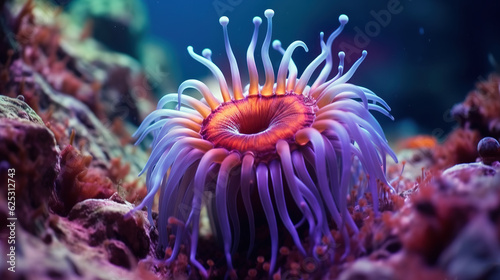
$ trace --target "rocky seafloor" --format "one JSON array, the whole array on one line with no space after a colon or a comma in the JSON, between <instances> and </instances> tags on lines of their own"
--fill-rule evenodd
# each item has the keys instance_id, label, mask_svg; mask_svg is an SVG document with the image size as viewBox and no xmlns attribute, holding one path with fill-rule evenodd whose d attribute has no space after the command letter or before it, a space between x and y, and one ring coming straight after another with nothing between
<instances>
[{"instance_id":1,"label":"rocky seafloor","mask_svg":"<svg viewBox=\"0 0 500 280\"><path fill-rule=\"evenodd\" d=\"M31 1L0 1L1 22L0 39L0 195L0 279L200 279L199 273L189 265L186 248L182 248L176 261L167 265L160 261L170 252L157 252L158 235L155 225L150 225L145 210L125 216L146 194L144 178L136 176L147 161L148 151L145 146L134 146L130 134L145 116L155 108L155 87L139 62L129 55L121 54L95 39L89 26L72 26L67 13L52 6ZM271 278L280 279L500 279L500 79L500 75L492 74L489 78L478 83L463 102L451 109L458 125L441 144L431 136L422 135L398 141L395 146L401 163L388 166L388 177L397 193L389 193L380 201L380 210L371 209L372 197L368 195L358 201L348 200L350 213L360 229L360 234L351 238L351 252L344 258L318 260L302 256L290 242L284 241L279 251L278 270ZM209 267L211 278L223 278L226 273L223 251L211 234L201 236L199 250L202 263ZM249 258L238 253L233 257L239 279L267 279L270 257L259 254L262 249ZM130 31L130 40L136 41L141 24L121 21ZM332 226L332 232L341 253L346 244Z\"/></svg>"}]
</instances>

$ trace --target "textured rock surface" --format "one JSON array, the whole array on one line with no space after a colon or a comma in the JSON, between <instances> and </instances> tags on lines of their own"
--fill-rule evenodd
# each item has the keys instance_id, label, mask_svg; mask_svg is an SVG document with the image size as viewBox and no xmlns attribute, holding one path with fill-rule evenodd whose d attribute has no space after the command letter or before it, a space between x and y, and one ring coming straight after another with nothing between
<instances>
[{"instance_id":1,"label":"textured rock surface","mask_svg":"<svg viewBox=\"0 0 500 280\"><path fill-rule=\"evenodd\" d=\"M23 95L26 101L40 116L38 122L46 125L51 130L60 149L64 160L60 166L63 178L58 178L57 185L59 201L55 203L55 210L62 214L66 214L74 204L88 198L107 198L116 191L132 202L140 200L143 194L144 179L136 177L147 158L147 154L141 149L137 149L131 145L130 128L134 126L128 122L137 122L144 113L138 111L137 104L148 104L151 97L140 66L136 61L129 57L101 49L90 39L82 41L77 38L69 37L59 27L57 20L64 20L63 16L56 18L56 13L51 6L35 5L29 1L23 6L14 1L12 10L20 11L17 16L6 13L13 23L12 40L7 62L0 67L1 76L0 83L3 88L2 94L12 96ZM137 83L140 83L141 95L133 95L132 90ZM79 161L67 159L75 159L81 157L87 159ZM73 30L73 35L81 31ZM140 106L149 111L148 106ZM70 183L69 177L74 178Z\"/></svg>"},{"instance_id":2,"label":"textured rock surface","mask_svg":"<svg viewBox=\"0 0 500 280\"><path fill-rule=\"evenodd\" d=\"M132 216L125 215L133 208L131 204L124 202L120 203L110 200L89 199L75 205L68 216L69 220L77 223L88 230L89 246L101 246L106 240L117 240L123 242L132 253L139 258L144 258L148 253L150 248L149 231L149 224L145 218L145 212L138 212ZM116 245L109 245L116 249L110 249L111 251L116 250L126 250L122 247Z\"/></svg>"},{"instance_id":3,"label":"textured rock surface","mask_svg":"<svg viewBox=\"0 0 500 280\"><path fill-rule=\"evenodd\" d=\"M156 279L149 266L140 264L140 260L152 256L154 243L150 239L149 225L142 211L126 220L123 215L132 209L119 195L131 201L141 200L143 180L136 177L147 156L143 150L134 148L130 143L129 128L135 129L130 122L140 121L140 109L135 106L141 103L141 108L148 111L150 94L139 64L132 58L101 49L90 39L83 42L62 34L61 27L64 19L49 2L19 1L0 1L2 20L0 35L7 34L8 40L0 42L0 181L7 182L7 170L15 167L17 225L16 230L16 274L9 274L5 261L0 266L0 279ZM1 183L0 188L0 235L2 239L9 234L5 223L9 209L6 198L7 184ZM138 82L143 90L141 96L133 95L131 90ZM7 242L0 242L0 253L7 252ZM76 203L71 221L66 217Z\"/></svg>"},{"instance_id":4,"label":"textured rock surface","mask_svg":"<svg viewBox=\"0 0 500 280\"><path fill-rule=\"evenodd\" d=\"M15 213L22 226L31 232L35 230L33 219L42 218L40 210L46 207L54 188L56 177L59 171L59 152L53 134L43 123L38 115L25 103L18 99L0 96L0 178L2 182L0 186L2 200L6 201L7 197L8 178L15 186ZM7 177L8 169L14 169L13 177Z\"/></svg>"},{"instance_id":5,"label":"textured rock surface","mask_svg":"<svg viewBox=\"0 0 500 280\"><path fill-rule=\"evenodd\" d=\"M447 190L451 191L455 194L466 194L475 197L487 196L489 194L493 194L495 190L500 190L500 165L498 164L491 166L480 163L470 163L468 164L462 164L456 165L444 171L441 177L444 181L443 185Z\"/></svg>"},{"instance_id":6,"label":"textured rock surface","mask_svg":"<svg viewBox=\"0 0 500 280\"><path fill-rule=\"evenodd\" d=\"M24 97L19 96L19 98L8 98L10 97L0 95L0 119L7 119L20 121L21 120L27 120L35 124L44 125L42 119L37 115L35 111L28 106L24 101Z\"/></svg>"},{"instance_id":7,"label":"textured rock surface","mask_svg":"<svg viewBox=\"0 0 500 280\"><path fill-rule=\"evenodd\" d=\"M463 229L457 237L440 256L439 262L439 266L445 270L453 277L466 280L481 279L500 279L500 249L497 231L486 215L478 215Z\"/></svg>"},{"instance_id":8,"label":"textured rock surface","mask_svg":"<svg viewBox=\"0 0 500 280\"><path fill-rule=\"evenodd\" d=\"M51 213L46 222L40 225L41 229L37 237L22 230L18 230L16 235L17 247L17 263L15 275L6 270L2 263L0 274L0 279L131 279L157 279L154 274L149 271L147 266L138 264L139 255L134 255L134 250L127 246L121 239L126 240L131 244L140 245L146 244L146 248L136 249L142 258L149 253L149 225L144 212L138 212L127 220L121 216L115 221L110 221L111 217L116 217L131 210L131 205L119 203L111 200L90 200L81 203L74 213L76 217L73 221ZM100 214L110 223L109 228L103 221L99 222ZM131 240L130 234L137 234L136 240ZM3 255L5 250L3 242L0 247Z\"/></svg>"},{"instance_id":9,"label":"textured rock surface","mask_svg":"<svg viewBox=\"0 0 500 280\"><path fill-rule=\"evenodd\" d=\"M411 194L399 209L384 212L380 218L369 217L364 221L360 237L368 253L368 260L360 259L348 265L346 270L340 274L341 279L444 279L448 277L452 279L498 279L500 271L500 250L498 238L500 234L500 166L497 162L491 166L480 163L469 163L454 166L438 174L427 174L425 179L420 179ZM332 269L331 275L335 275L336 271ZM381 266L385 269L376 269Z\"/></svg>"}]
</instances>

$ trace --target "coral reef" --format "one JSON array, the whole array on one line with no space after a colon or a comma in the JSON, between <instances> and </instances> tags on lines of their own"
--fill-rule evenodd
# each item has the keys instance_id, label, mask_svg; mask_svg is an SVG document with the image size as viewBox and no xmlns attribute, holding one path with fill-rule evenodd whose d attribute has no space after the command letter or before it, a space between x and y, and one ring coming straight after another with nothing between
<instances>
[{"instance_id":1,"label":"coral reef","mask_svg":"<svg viewBox=\"0 0 500 280\"><path fill-rule=\"evenodd\" d=\"M1 184L1 214L3 227L0 231L2 254L10 250L8 244L15 245L16 279L34 279L115 278L120 275L128 279L146 279L154 275L143 265L139 265L137 261L151 255L149 224L141 212L125 221L122 216L133 208L129 202L140 201L145 194L144 181L135 177L146 158L146 152L131 146L129 128L136 122L153 106L153 98L144 82L144 75L139 64L131 58L101 49L89 38L78 40L66 34L67 30L62 27L66 16L48 3L40 3L29 0L2 2L0 6L2 17L1 31L2 35L0 61L0 139L0 165L2 182L12 181L7 191L7 184ZM15 243L6 243L9 228L4 225L8 217L15 217ZM13 279L11 272L3 264L1 274L1 279ZM105 230L115 221L114 234ZM98 219L90 221L83 217L82 213ZM102 218L109 216L104 225L96 222ZM133 94L133 88L143 89L139 95ZM90 236L101 237L91 242ZM90 226L97 230L90 233ZM123 234L128 231L134 236Z\"/></svg>"},{"instance_id":2,"label":"coral reef","mask_svg":"<svg viewBox=\"0 0 500 280\"><path fill-rule=\"evenodd\" d=\"M368 256L354 262L341 274L340 279L358 279L352 277L363 277L363 279L380 279L379 276L385 279L443 279L447 277L462 279L497 279L500 275L500 250L498 238L500 234L497 213L500 208L500 165L490 166L479 163L469 163L454 166L436 175L430 175L418 185L418 190L411 195L402 207L393 212L384 212L381 217L363 226L362 230L367 232L364 243L372 244ZM383 269L372 275L372 271L378 267ZM419 273L408 273L408 270Z\"/></svg>"},{"instance_id":3,"label":"coral reef","mask_svg":"<svg viewBox=\"0 0 500 280\"><path fill-rule=\"evenodd\" d=\"M359 277L367 279L497 279L500 275L500 255L499 238L500 234L497 213L500 206L500 178L499 147L495 125L499 116L496 108L500 102L498 91L498 75L492 74L488 80L477 84L477 89L473 90L463 103L455 106L451 112L459 122L460 127L451 132L443 143L431 145L428 137L405 140L400 146L401 150L398 157L406 163L406 170L393 182L404 202L393 210L384 212L380 218L365 220L361 237L369 254L349 265L340 275L339 279L353 279ZM422 176L412 178L410 174L419 174L418 169L409 170L413 165L422 168ZM397 172L389 167L389 177ZM339 272L332 268L332 273Z\"/></svg>"},{"instance_id":4,"label":"coral reef","mask_svg":"<svg viewBox=\"0 0 500 280\"><path fill-rule=\"evenodd\" d=\"M126 4L137 1L122 0L108 11L102 1L77 1L67 10L52 6L50 1L13 0L0 3L0 253L10 259L0 265L0 279L199 279L203 276L193 264L193 255L211 280L233 276L242 279L295 279L500 279L500 75L494 74L477 84L464 101L453 108L452 114L458 121L458 127L441 143L434 137L422 135L397 141L395 145L400 164L387 161L386 170L382 171L388 150L378 126L368 113L356 120L364 125L347 124L346 134L360 133L342 140L329 132L319 141L312 130L288 138L291 176L282 178L285 206L279 205L273 182L277 180L276 163L286 149L273 157L268 145L253 144L255 162L250 162L246 148L236 145L242 151L240 172L226 172L228 178L214 176L239 164L235 153L218 152L218 163L206 169L210 183L202 194L204 208L194 210L190 203L196 184L187 184L197 176L189 164L158 173L189 188L188 195L176 190L171 195L176 203L167 206L170 212L199 215L199 237L178 234L178 230L193 234L193 218L161 214L163 197L154 197L144 178L137 176L148 161L148 144L158 144L146 136L143 145L134 146L131 133L157 107L150 75L144 65L124 53L140 58L141 42L127 49L110 49L97 29L105 22L117 22L125 28L125 43L142 36L147 22L134 23ZM284 130L320 121L308 119L309 114L325 114L320 107L329 103L325 99L317 107L287 92L277 103L290 109L310 108L305 111L296 110ZM182 117L193 113L186 105L193 106L207 116L211 114L215 101L206 94L204 102L182 95L180 110L162 109ZM279 99L270 94L289 84L283 77L295 71L290 59L274 86L270 81L265 88L254 85L240 90L269 95L260 99ZM358 92L357 99L345 92L328 101L342 102L342 114L365 112L362 95L353 84L349 89ZM342 194L333 194L333 204L325 203L321 177L337 183L345 172L351 186ZM325 159L328 169L346 158L353 160L342 164L342 173L314 172L322 163L315 161L315 152L322 142L326 155L337 156L337 161ZM177 158L164 157L162 153L153 151L153 165L170 161L202 165L199 150L189 153L182 151ZM267 124L247 125L257 118L241 116L230 121L241 121L244 136L260 130ZM214 188L240 183L242 178L251 180L238 188L227 188L225 215L217 206L223 197ZM385 112L386 104L365 89L360 89L368 99L367 108ZM205 129L203 137L223 145L231 141L226 129L221 137ZM190 50L191 55L208 65L212 55L206 49L200 57ZM304 203L296 204L290 188L295 182ZM239 95L237 89L226 109L247 108L232 99ZM283 206L287 211L296 235L283 222ZM95 3L82 9L90 13L76 20L72 18L86 3ZM305 92L319 93L318 84L309 87L298 79ZM231 60L231 50L227 36L227 18L221 20ZM339 153L342 143L349 143L349 158ZM242 187L253 184L258 187L245 197ZM201 83L191 81L183 87L193 86L207 93ZM178 102L178 96L169 95L161 104ZM340 219L333 220L329 206L339 210ZM223 124L222 114L209 123L216 126ZM250 219L244 199L252 205L254 216ZM194 135L187 128L173 136ZM159 128L164 119L152 124L150 131ZM321 37L322 50L332 42ZM370 172L374 167L380 170L378 180ZM344 71L342 63L339 78L355 71ZM278 41L272 45L284 54ZM192 239L199 243L193 252ZM120 10L121 16L113 15L113 10ZM149 213L141 206L149 203ZM220 228L222 217L227 227ZM255 222L253 230L249 222L252 218ZM327 223L318 224L325 216ZM183 125L193 123L176 120ZM147 60L154 61L156 53Z\"/></svg>"},{"instance_id":5,"label":"coral reef","mask_svg":"<svg viewBox=\"0 0 500 280\"><path fill-rule=\"evenodd\" d=\"M4 94L13 97L23 93L28 104L38 112L47 110L50 105L39 92L38 85L40 78L50 86L51 90L77 99L82 102L105 124L112 123L117 116L136 124L151 108L152 98L149 91L150 87L144 83L144 74L138 62L129 57L106 50L91 38L80 38L74 35L83 32L66 17L58 14L54 7L39 7L34 11L35 7L32 1L27 1L18 14L14 15L5 11L7 24L13 25L12 30L2 30L14 41L5 47L11 49L8 53L8 58L2 68L3 75L2 84L5 90ZM34 18L35 13L45 15L42 17ZM64 25L69 25L64 29L59 26ZM141 114L140 109L146 109ZM15 4L11 9L16 10Z\"/></svg>"}]
</instances>

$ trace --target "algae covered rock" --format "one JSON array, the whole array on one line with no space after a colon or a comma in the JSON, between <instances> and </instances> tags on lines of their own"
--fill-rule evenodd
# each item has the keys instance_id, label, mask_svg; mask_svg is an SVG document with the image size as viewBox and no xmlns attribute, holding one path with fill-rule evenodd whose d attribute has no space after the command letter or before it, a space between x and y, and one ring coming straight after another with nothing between
<instances>
[{"instance_id":1,"label":"algae covered rock","mask_svg":"<svg viewBox=\"0 0 500 280\"><path fill-rule=\"evenodd\" d=\"M42 119L37 115L35 111L28 106L24 101L24 97L20 96L17 98L10 98L6 96L0 95L0 119L23 120L27 120L35 124L44 125Z\"/></svg>"},{"instance_id":2,"label":"algae covered rock","mask_svg":"<svg viewBox=\"0 0 500 280\"><path fill-rule=\"evenodd\" d=\"M15 200L15 214L22 226L29 231L34 231L35 226L32 220L38 208L46 206L53 191L55 180L59 171L59 151L52 133L43 123L40 117L25 103L20 99L15 99L0 95L0 177L2 181L1 188L2 194L0 199L7 200L7 191L14 192L13 196Z\"/></svg>"},{"instance_id":3,"label":"algae covered rock","mask_svg":"<svg viewBox=\"0 0 500 280\"><path fill-rule=\"evenodd\" d=\"M149 224L143 211L133 215L126 215L134 206L129 203L115 198L115 200L89 199L75 205L68 216L69 220L78 223L88 230L89 241L89 245L94 246L98 246L109 240L116 240L122 242L133 254L139 258L143 258L147 256L150 248L149 229ZM120 245L121 250L119 248L111 249L111 251L124 251ZM110 245L115 248L118 245Z\"/></svg>"}]
</instances>

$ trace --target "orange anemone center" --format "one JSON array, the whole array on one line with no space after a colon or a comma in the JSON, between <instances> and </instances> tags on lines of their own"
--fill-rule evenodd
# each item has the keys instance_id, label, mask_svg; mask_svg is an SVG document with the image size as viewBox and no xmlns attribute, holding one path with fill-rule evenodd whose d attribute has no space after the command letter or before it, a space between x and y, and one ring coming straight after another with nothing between
<instances>
[{"instance_id":1,"label":"orange anemone center","mask_svg":"<svg viewBox=\"0 0 500 280\"><path fill-rule=\"evenodd\" d=\"M268 97L262 96L249 96L243 99L224 103L215 110L204 120L201 131L203 138L213 143L217 147L222 147L228 150L236 150L243 153L249 151L254 153L257 158L264 159L276 154L276 143L281 139L286 140L292 143L296 132L302 128L310 126L314 119L317 108L314 101L301 95L292 94L282 95L273 95Z\"/></svg>"}]
</instances>

